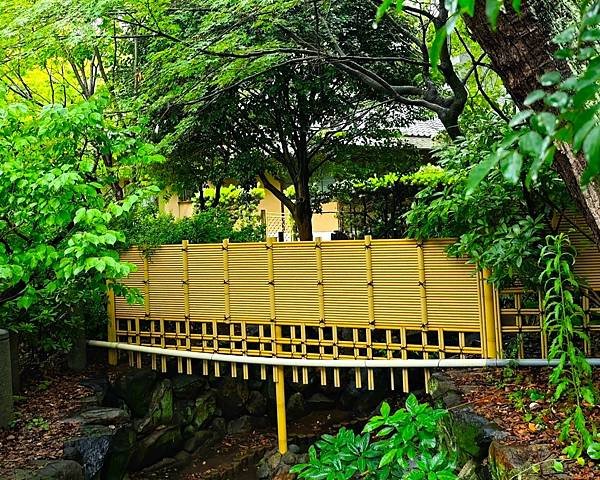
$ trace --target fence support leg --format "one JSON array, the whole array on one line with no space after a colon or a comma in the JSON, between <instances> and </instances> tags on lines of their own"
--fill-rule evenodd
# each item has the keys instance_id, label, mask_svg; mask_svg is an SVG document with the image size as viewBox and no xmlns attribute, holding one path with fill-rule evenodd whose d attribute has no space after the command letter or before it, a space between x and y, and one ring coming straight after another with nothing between
<instances>
[{"instance_id":1,"label":"fence support leg","mask_svg":"<svg viewBox=\"0 0 600 480\"><path fill-rule=\"evenodd\" d=\"M114 294L114 290L109 285L107 295L108 295L107 302L108 325L108 329L107 336L109 342L117 342L116 327L115 302ZM118 353L116 349L109 349L108 354L108 364L112 366L116 366L118 362Z\"/></svg>"},{"instance_id":2,"label":"fence support leg","mask_svg":"<svg viewBox=\"0 0 600 480\"><path fill-rule=\"evenodd\" d=\"M278 445L279 451L282 455L287 452L288 448L287 439L286 412L285 390L284 367L282 366L276 366L276 377L277 381L275 385L276 393L277 422L278 432Z\"/></svg>"},{"instance_id":3,"label":"fence support leg","mask_svg":"<svg viewBox=\"0 0 600 480\"><path fill-rule=\"evenodd\" d=\"M7 428L13 417L13 403L12 380L12 373L10 349L9 338L9 332L5 330L0 330L0 428Z\"/></svg>"},{"instance_id":4,"label":"fence support leg","mask_svg":"<svg viewBox=\"0 0 600 480\"><path fill-rule=\"evenodd\" d=\"M483 269L484 310L485 328L487 353L487 357L493 359L497 358L496 326L494 296L494 288L488 281L491 272L487 269Z\"/></svg>"}]
</instances>

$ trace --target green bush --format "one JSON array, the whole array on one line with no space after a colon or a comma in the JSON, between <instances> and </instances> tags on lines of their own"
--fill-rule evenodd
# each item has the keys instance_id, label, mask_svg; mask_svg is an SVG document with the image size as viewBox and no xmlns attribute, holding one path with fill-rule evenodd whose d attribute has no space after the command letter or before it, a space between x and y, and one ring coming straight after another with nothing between
<instances>
[{"instance_id":1,"label":"green bush","mask_svg":"<svg viewBox=\"0 0 600 480\"><path fill-rule=\"evenodd\" d=\"M351 430L341 428L336 436L326 435L309 449L309 462L294 466L290 472L298 474L299 478L313 480L347 480L360 478L370 480L400 479L407 480L457 480L455 455L451 452L446 451L439 438L439 421L447 415L446 410L436 409L424 403L419 403L414 395L410 395L406 401L405 406L392 414L388 403L383 403L380 411L381 415L371 418L364 428L361 434L356 434Z\"/></svg>"},{"instance_id":2,"label":"green bush","mask_svg":"<svg viewBox=\"0 0 600 480\"><path fill-rule=\"evenodd\" d=\"M265 234L264 227L259 223L249 222L241 225L233 219L227 210L219 207L206 209L189 217L178 219L166 214L157 214L147 209L139 211L135 217L125 228L128 244L137 246L146 251L150 251L162 244L176 244L186 240L192 243L217 243L227 239L233 242L248 242L264 240Z\"/></svg>"}]
</instances>

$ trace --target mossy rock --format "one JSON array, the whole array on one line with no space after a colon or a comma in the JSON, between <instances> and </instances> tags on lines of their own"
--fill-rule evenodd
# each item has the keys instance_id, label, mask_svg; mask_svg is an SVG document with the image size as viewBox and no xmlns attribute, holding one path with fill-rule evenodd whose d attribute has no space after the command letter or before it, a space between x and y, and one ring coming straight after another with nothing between
<instances>
[{"instance_id":1,"label":"mossy rock","mask_svg":"<svg viewBox=\"0 0 600 480\"><path fill-rule=\"evenodd\" d=\"M534 445L530 444L522 445L512 445L506 444L500 441L493 441L490 446L489 450L488 461L491 478L494 480L513 480L517 478L521 480L534 480L550 478L558 480L567 479L571 477L567 474L555 472L552 466L556 458L550 457L551 446L542 444Z\"/></svg>"},{"instance_id":2,"label":"mossy rock","mask_svg":"<svg viewBox=\"0 0 600 480\"><path fill-rule=\"evenodd\" d=\"M171 456L179 450L183 444L183 440L179 426L172 426L153 431L152 433L139 441L136 447L130 463L129 468L134 471L138 470L153 464L165 457Z\"/></svg>"},{"instance_id":3,"label":"mossy rock","mask_svg":"<svg viewBox=\"0 0 600 480\"><path fill-rule=\"evenodd\" d=\"M102 471L101 478L107 480L118 480L122 479L126 476L127 470L136 442L136 436L134 431L129 428L121 428L114 436L105 460Z\"/></svg>"},{"instance_id":4,"label":"mossy rock","mask_svg":"<svg viewBox=\"0 0 600 480\"><path fill-rule=\"evenodd\" d=\"M143 418L148 413L153 391L158 379L158 373L150 369L130 369L118 376L114 383L113 388L116 395L124 401L131 411L133 416Z\"/></svg>"},{"instance_id":5,"label":"mossy rock","mask_svg":"<svg viewBox=\"0 0 600 480\"><path fill-rule=\"evenodd\" d=\"M67 441L64 445L64 455L65 459L75 460L83 465L86 479L95 478L110 480L120 480L125 476L127 468L136 439L135 432L128 426L114 428L98 425L87 425L82 427L78 436Z\"/></svg>"},{"instance_id":6,"label":"mossy rock","mask_svg":"<svg viewBox=\"0 0 600 480\"><path fill-rule=\"evenodd\" d=\"M135 422L136 431L139 433L146 433L158 426L163 425L168 425L172 422L174 414L173 398L173 394L170 380L166 379L158 384L152 393L148 409L148 412L144 418Z\"/></svg>"},{"instance_id":7,"label":"mossy rock","mask_svg":"<svg viewBox=\"0 0 600 480\"><path fill-rule=\"evenodd\" d=\"M489 447L493 440L497 440L505 438L509 435L500 429L496 424L475 413L471 408L465 408L457 410L451 410L447 418L442 424L443 434L448 445L452 445L459 454L459 459L461 464L467 463L471 458L476 461L480 461L487 456Z\"/></svg>"},{"instance_id":8,"label":"mossy rock","mask_svg":"<svg viewBox=\"0 0 600 480\"><path fill-rule=\"evenodd\" d=\"M228 377L223 379L222 383L217 386L219 394L217 400L218 406L228 420L233 419L245 413L245 407L250 397L250 391L247 382L234 378Z\"/></svg>"},{"instance_id":9,"label":"mossy rock","mask_svg":"<svg viewBox=\"0 0 600 480\"><path fill-rule=\"evenodd\" d=\"M196 399L195 404L192 424L196 430L200 430L204 426L215 416L218 410L217 405L216 395L214 391L210 391Z\"/></svg>"},{"instance_id":10,"label":"mossy rock","mask_svg":"<svg viewBox=\"0 0 600 480\"><path fill-rule=\"evenodd\" d=\"M190 400L195 398L207 388L207 381L203 378L197 375L189 374L176 374L171 380L174 397L177 399Z\"/></svg>"}]
</instances>

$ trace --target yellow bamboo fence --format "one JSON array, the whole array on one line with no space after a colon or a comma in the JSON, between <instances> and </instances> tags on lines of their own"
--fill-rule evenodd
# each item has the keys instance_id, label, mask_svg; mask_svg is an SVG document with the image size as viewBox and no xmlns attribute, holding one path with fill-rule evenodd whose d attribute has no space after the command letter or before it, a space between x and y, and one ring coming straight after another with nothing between
<instances>
[{"instance_id":1,"label":"yellow bamboo fence","mask_svg":"<svg viewBox=\"0 0 600 480\"><path fill-rule=\"evenodd\" d=\"M258 365L262 379L272 374L276 385L280 450L286 451L284 369L288 367L294 382L308 382L309 373L318 375L322 384L340 385L340 368L353 368L356 387L375 387L374 367L389 368L389 386L408 392L410 366L441 366L456 359L496 359L513 349L523 358L531 344L539 346L536 358L546 357L547 339L541 327L542 313L540 296L518 288L497 292L486 281L487 272L480 273L463 258L448 258L446 248L453 240L374 240L367 236L364 240L332 241L239 243L162 245L147 255L135 248L122 253L122 259L138 267L123 283L140 290L144 304L128 304L123 298L109 295L109 343L128 351L130 365L141 367L145 361L154 369L167 370L167 356L175 356L179 372L249 377L249 365ZM598 250L592 249L578 258L577 267L590 281L589 290L600 289L600 274ZM587 328L592 335L600 334L600 307L583 298ZM113 365L118 360L114 349L108 358ZM423 368L426 382L430 369Z\"/></svg>"}]
</instances>

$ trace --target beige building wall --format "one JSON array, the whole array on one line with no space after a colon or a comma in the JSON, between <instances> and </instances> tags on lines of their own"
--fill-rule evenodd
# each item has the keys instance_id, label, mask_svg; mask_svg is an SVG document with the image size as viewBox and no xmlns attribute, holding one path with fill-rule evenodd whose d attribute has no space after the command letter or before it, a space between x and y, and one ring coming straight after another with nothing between
<instances>
[{"instance_id":1,"label":"beige building wall","mask_svg":"<svg viewBox=\"0 0 600 480\"><path fill-rule=\"evenodd\" d=\"M338 230L339 224L337 215L338 211L338 206L337 202L329 202L322 205L322 214L314 214L312 218L313 236L316 237L320 237L324 240L328 240L331 239L331 233Z\"/></svg>"},{"instance_id":2,"label":"beige building wall","mask_svg":"<svg viewBox=\"0 0 600 480\"><path fill-rule=\"evenodd\" d=\"M274 194L265 188L265 194L264 198L260 201L258 207L259 211L263 211L270 213L282 213L282 205L280 201L276 198ZM277 188L281 189L281 182L273 177L271 175L267 174L269 181L274 184ZM265 187L259 180L259 186L263 188ZM289 213L287 209L283 210L287 214Z\"/></svg>"},{"instance_id":3,"label":"beige building wall","mask_svg":"<svg viewBox=\"0 0 600 480\"><path fill-rule=\"evenodd\" d=\"M194 211L193 203L190 201L180 201L180 200L177 194L171 194L170 197L168 193L163 195L159 199L159 211L165 213L172 215L176 219L193 216Z\"/></svg>"}]
</instances>

